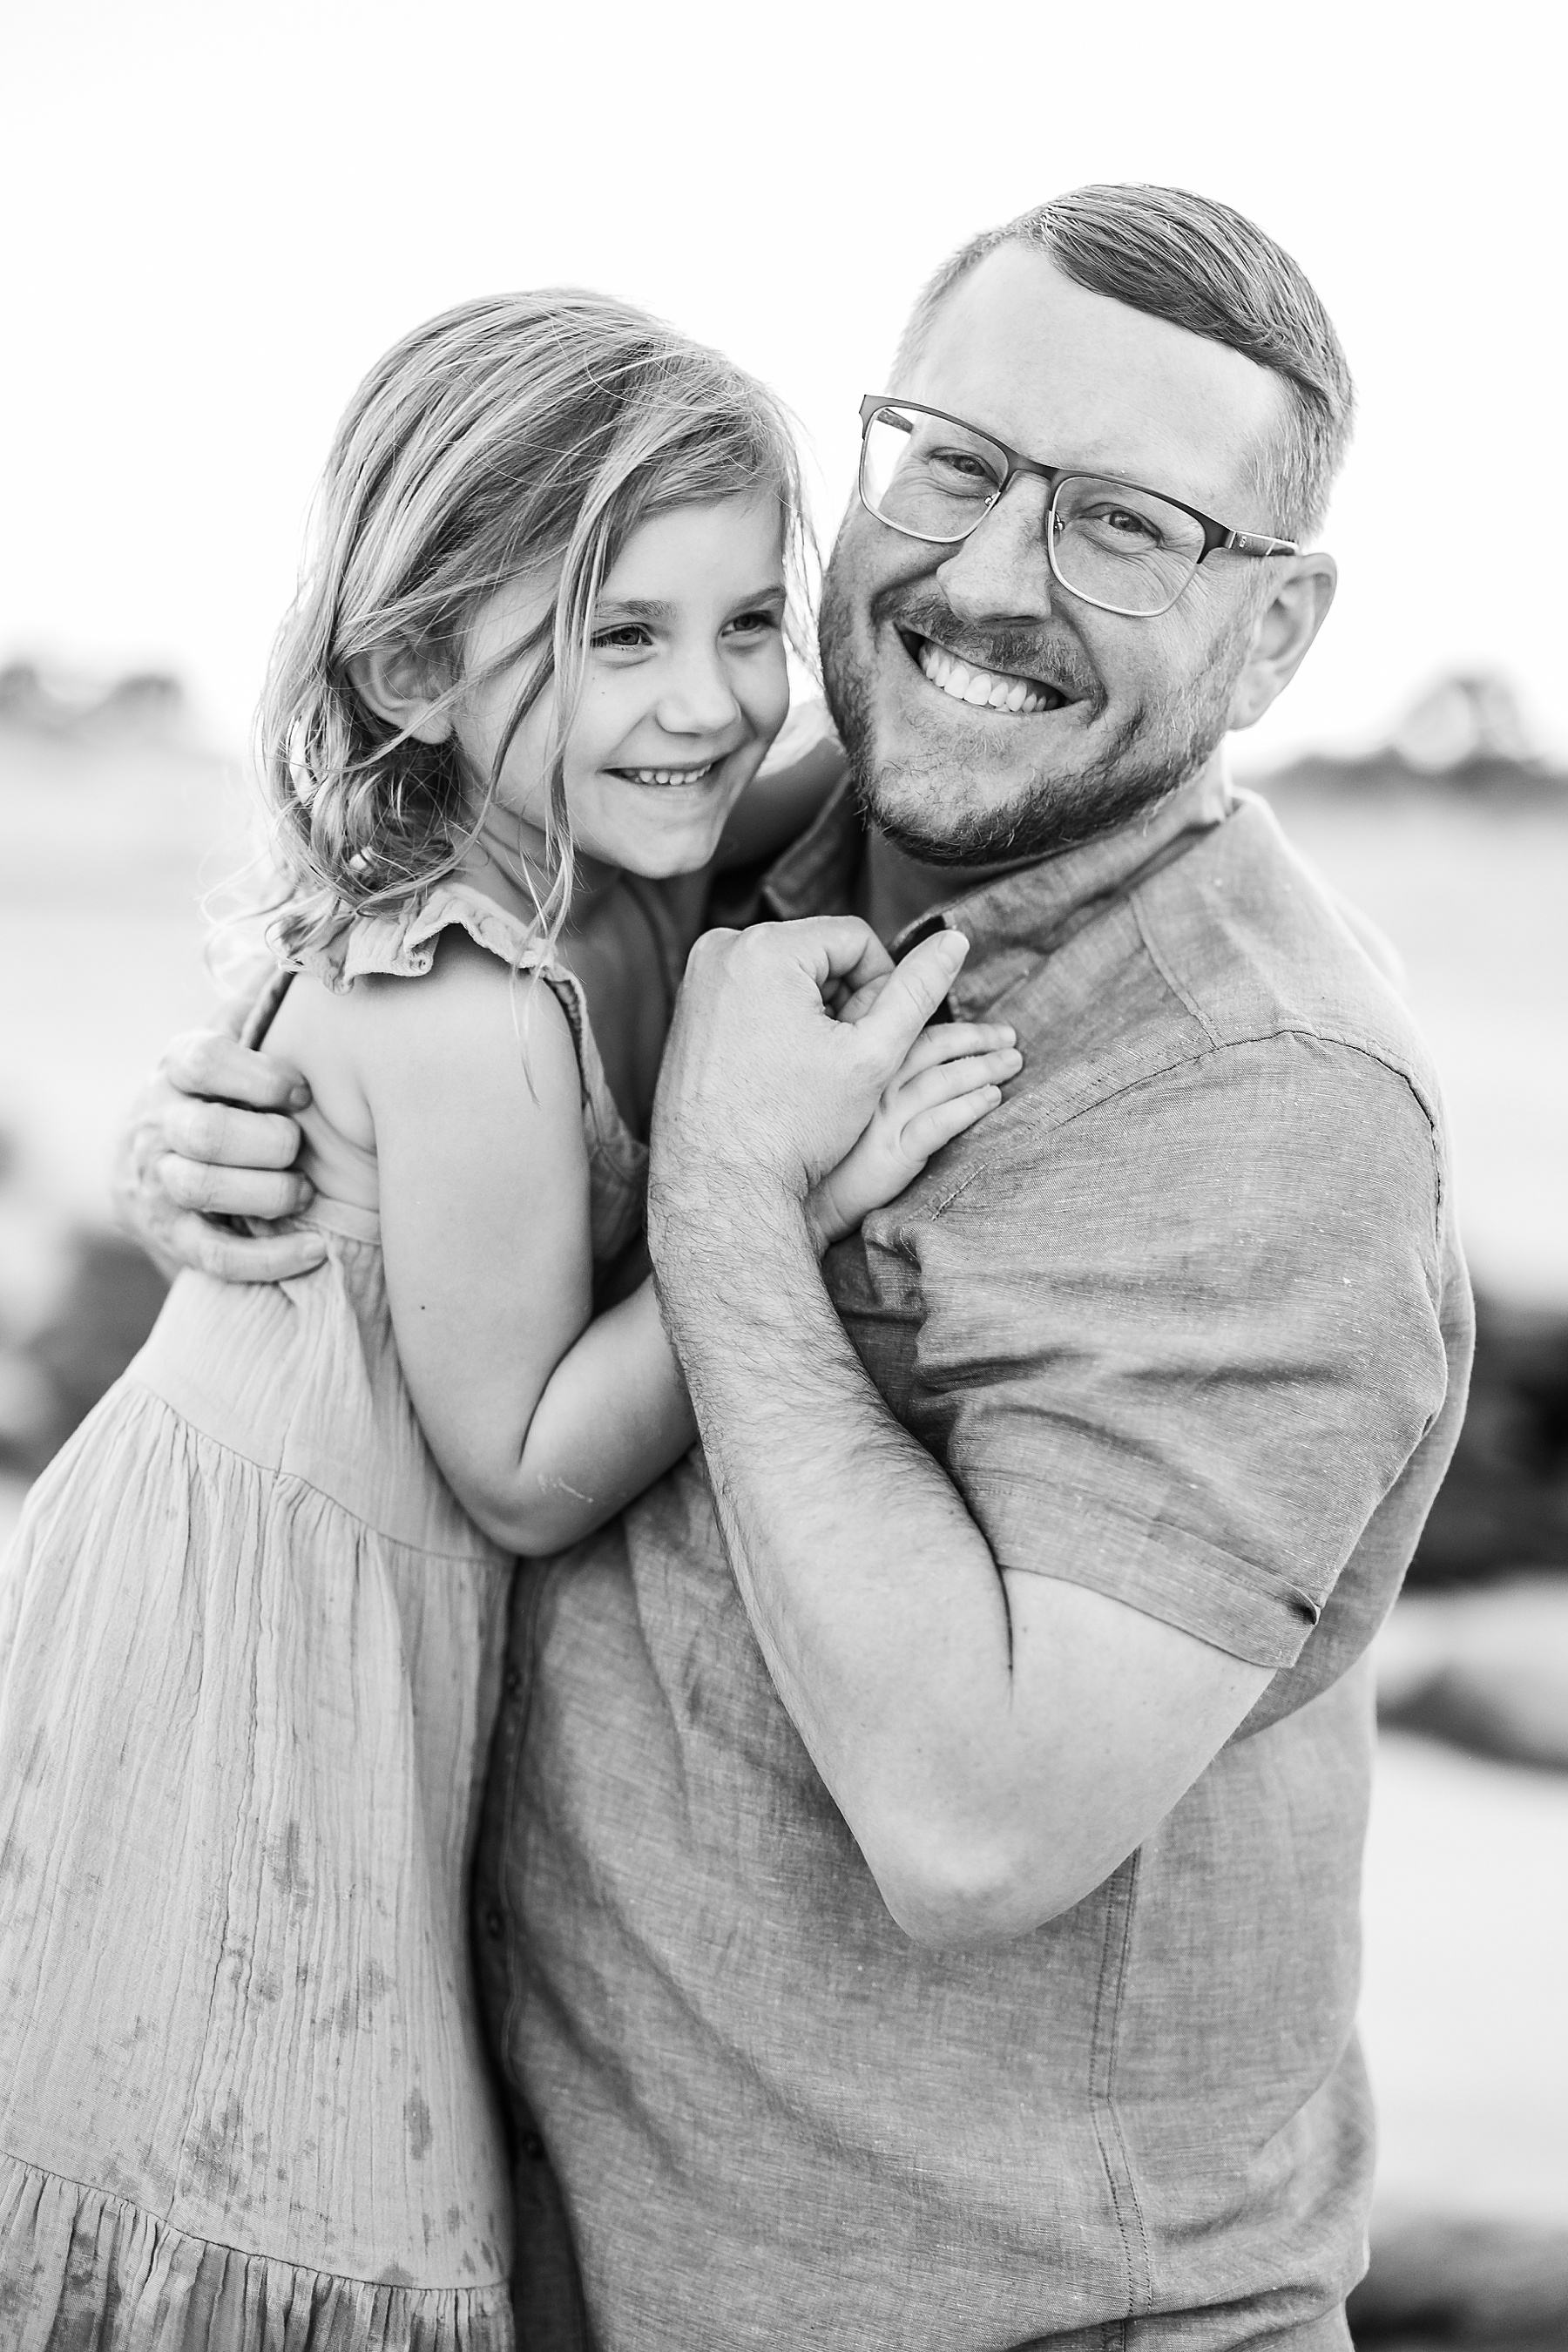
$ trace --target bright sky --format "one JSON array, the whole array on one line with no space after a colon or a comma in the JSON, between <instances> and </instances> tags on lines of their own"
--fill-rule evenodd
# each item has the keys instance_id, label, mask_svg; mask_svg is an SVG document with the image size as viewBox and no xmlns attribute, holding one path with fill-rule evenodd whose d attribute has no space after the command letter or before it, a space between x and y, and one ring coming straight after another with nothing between
<instances>
[{"instance_id":1,"label":"bright sky","mask_svg":"<svg viewBox=\"0 0 1568 2352\"><path fill-rule=\"evenodd\" d=\"M1365 743L1445 665L1504 667L1550 743L1568 752L1564 583L1563 163L1553 11L1542 5L1240 6L1225 0L929 5L929 0L806 0L791 9L579 0L274 0L243 8L162 0L55 0L8 19L0 211L7 225L5 364L0 370L0 649L86 667L171 666L187 677L215 740L240 742L273 626L292 588L307 498L338 413L363 370L403 329L458 299L497 288L576 281L608 287L723 346L784 391L815 448L828 534L850 482L859 394L881 387L901 317L923 276L972 231L1087 179L1174 180L1255 215L1306 265L1337 320L1362 389L1360 436L1326 535L1344 569L1341 599L1305 672L1247 749L1271 761L1307 742Z\"/></svg>"}]
</instances>

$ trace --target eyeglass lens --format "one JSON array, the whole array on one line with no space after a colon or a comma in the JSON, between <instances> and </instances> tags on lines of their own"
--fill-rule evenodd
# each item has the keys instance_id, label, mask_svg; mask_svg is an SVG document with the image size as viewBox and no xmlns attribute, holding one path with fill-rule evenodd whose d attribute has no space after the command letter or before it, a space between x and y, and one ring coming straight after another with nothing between
<instances>
[{"instance_id":1,"label":"eyeglass lens","mask_svg":"<svg viewBox=\"0 0 1568 2352\"><path fill-rule=\"evenodd\" d=\"M1091 476L1072 474L1058 479L1052 503L1051 565L1061 584L1102 610L1151 617L1170 608L1195 571L1205 544L1202 526L1179 508L1152 493ZM866 504L882 520L907 535L951 544L967 537L996 502L1008 468L1005 451L973 429L897 404L884 404L874 413L864 439L860 486Z\"/></svg>"}]
</instances>

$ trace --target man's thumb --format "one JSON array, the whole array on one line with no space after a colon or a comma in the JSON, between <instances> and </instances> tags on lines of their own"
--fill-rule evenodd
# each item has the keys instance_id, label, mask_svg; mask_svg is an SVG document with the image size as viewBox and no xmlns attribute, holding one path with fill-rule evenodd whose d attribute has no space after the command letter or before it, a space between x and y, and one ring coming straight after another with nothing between
<instances>
[{"instance_id":1,"label":"man's thumb","mask_svg":"<svg viewBox=\"0 0 1568 2352\"><path fill-rule=\"evenodd\" d=\"M875 1003L858 1023L858 1035L890 1072L895 1071L913 1043L944 1001L968 952L969 940L958 932L945 929L918 942L888 976Z\"/></svg>"}]
</instances>

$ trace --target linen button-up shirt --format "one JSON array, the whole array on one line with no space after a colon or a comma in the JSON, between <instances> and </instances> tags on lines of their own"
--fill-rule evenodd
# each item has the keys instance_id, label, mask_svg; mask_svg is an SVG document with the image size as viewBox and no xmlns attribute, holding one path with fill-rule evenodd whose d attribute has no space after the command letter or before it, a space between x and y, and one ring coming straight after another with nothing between
<instances>
[{"instance_id":1,"label":"linen button-up shirt","mask_svg":"<svg viewBox=\"0 0 1568 2352\"><path fill-rule=\"evenodd\" d=\"M1373 1740L1366 1644L1392 1602L1455 1441L1468 1377L1472 1310L1451 1207L1443 1112L1427 1055L1402 1003L1260 804L1210 772L1136 826L986 883L941 913L973 941L952 1009L1014 1023L1026 1062L1003 1103L826 1260L825 1279L872 1381L947 1472L1002 1566L1082 1583L1274 1672L1249 1717L1142 1847L1070 1911L999 1948L948 1955L913 1948L896 1927L772 1685L732 1580L697 1454L598 1537L521 1577L481 1874L480 1951L492 2021L519 2114L520 2312L530 2345L990 2352L1016 2347L1343 2347L1342 2299L1361 2269L1373 2150L1367 2092L1355 2041L1359 1874ZM852 908L865 845L843 799L774 867L748 912L779 918Z\"/></svg>"}]
</instances>

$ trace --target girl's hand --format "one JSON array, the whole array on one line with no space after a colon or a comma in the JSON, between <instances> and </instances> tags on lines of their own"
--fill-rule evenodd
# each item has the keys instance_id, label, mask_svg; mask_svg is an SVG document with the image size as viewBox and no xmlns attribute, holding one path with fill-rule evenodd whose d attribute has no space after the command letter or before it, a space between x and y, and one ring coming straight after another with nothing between
<instances>
[{"instance_id":1,"label":"girl's hand","mask_svg":"<svg viewBox=\"0 0 1568 2352\"><path fill-rule=\"evenodd\" d=\"M1001 1101L1000 1086L1018 1073L1024 1063L1010 1025L941 1023L925 1028L884 1090L868 1127L844 1160L815 1186L807 1202L808 1218L820 1251L857 1229L867 1213L896 1198L921 1171L936 1150L976 1122Z\"/></svg>"}]
</instances>

